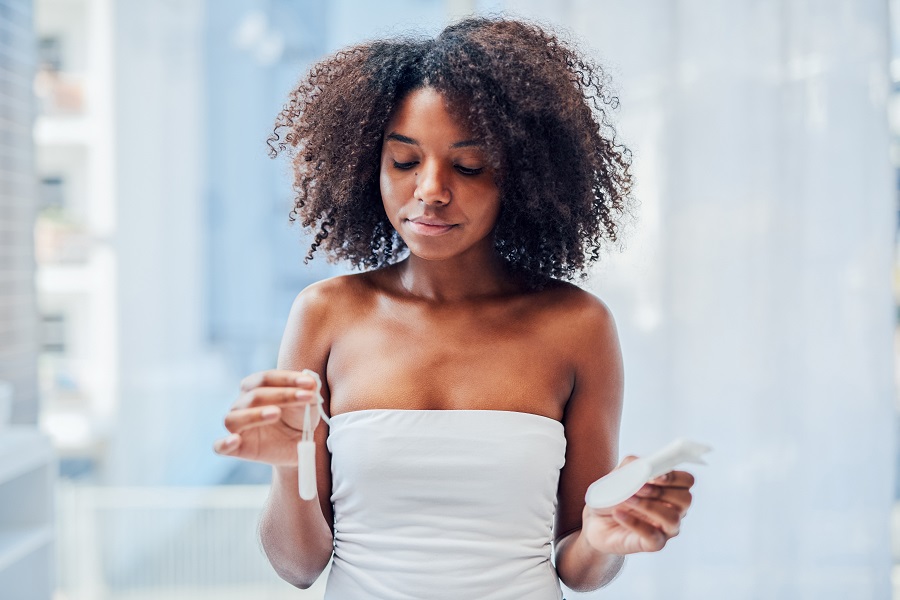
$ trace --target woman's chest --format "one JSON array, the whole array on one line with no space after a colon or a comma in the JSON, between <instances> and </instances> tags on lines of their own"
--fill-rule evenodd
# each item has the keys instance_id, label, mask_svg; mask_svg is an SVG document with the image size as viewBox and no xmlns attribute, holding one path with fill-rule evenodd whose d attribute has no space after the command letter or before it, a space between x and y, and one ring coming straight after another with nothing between
<instances>
[{"instance_id":1,"label":"woman's chest","mask_svg":"<svg viewBox=\"0 0 900 600\"><path fill-rule=\"evenodd\" d=\"M572 361L564 341L553 335L553 329L532 321L521 322L489 315L449 314L412 314L375 315L355 322L333 342L328 361L328 378L331 394L332 414L374 408L429 409L483 409L531 412L559 420L573 386Z\"/></svg>"}]
</instances>

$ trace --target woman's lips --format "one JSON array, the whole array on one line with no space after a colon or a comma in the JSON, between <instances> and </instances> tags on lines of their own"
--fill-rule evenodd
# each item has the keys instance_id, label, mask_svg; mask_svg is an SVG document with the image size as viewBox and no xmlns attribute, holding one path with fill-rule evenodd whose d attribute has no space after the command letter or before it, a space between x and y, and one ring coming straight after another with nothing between
<instances>
[{"instance_id":1,"label":"woman's lips","mask_svg":"<svg viewBox=\"0 0 900 600\"><path fill-rule=\"evenodd\" d=\"M408 223L411 229L418 234L428 236L435 236L442 235L453 229L457 225L453 224L447 224L439 222L431 222L425 221L409 220Z\"/></svg>"}]
</instances>

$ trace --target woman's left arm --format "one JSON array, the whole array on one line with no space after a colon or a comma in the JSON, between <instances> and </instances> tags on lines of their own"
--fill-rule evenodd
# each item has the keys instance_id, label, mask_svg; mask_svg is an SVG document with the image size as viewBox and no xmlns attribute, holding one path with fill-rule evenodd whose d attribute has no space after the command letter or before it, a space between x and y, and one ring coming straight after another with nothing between
<instances>
[{"instance_id":1,"label":"woman's left arm","mask_svg":"<svg viewBox=\"0 0 900 600\"><path fill-rule=\"evenodd\" d=\"M686 472L676 471L658 478L645 485L631 498L613 508L598 510L585 506L585 492L592 482L613 470L616 460L623 394L623 371L620 347L613 318L607 307L593 296L587 306L582 306L574 320L580 327L572 331L578 343L573 345L575 380L563 417L567 440L566 463L560 474L555 532L556 568L561 581L573 591L593 591L611 582L621 568L626 554L659 550L678 533L681 520L691 502L690 488L694 479ZM635 459L628 456L619 466Z\"/></svg>"}]
</instances>

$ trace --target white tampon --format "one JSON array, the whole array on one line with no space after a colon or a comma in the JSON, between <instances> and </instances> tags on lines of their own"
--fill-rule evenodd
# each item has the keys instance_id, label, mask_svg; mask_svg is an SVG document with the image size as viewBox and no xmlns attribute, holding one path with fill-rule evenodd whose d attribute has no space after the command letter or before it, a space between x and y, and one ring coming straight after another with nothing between
<instances>
[{"instance_id":1,"label":"white tampon","mask_svg":"<svg viewBox=\"0 0 900 600\"><path fill-rule=\"evenodd\" d=\"M650 480L674 470L677 466L685 462L706 465L700 456L712 450L709 446L685 439L677 439L651 455L637 459L599 479L589 486L584 500L588 506L597 509L612 507L628 499Z\"/></svg>"},{"instance_id":2,"label":"white tampon","mask_svg":"<svg viewBox=\"0 0 900 600\"><path fill-rule=\"evenodd\" d=\"M331 421L324 413L322 406L324 401L321 395L321 381L317 373L307 369L302 372L313 378L316 383L315 397L313 401L316 403L317 415L313 424L309 403L305 406L301 441L297 443L298 459L298 472L299 494L303 500L311 500L315 498L317 493L315 449L313 433L320 417L327 425Z\"/></svg>"}]
</instances>

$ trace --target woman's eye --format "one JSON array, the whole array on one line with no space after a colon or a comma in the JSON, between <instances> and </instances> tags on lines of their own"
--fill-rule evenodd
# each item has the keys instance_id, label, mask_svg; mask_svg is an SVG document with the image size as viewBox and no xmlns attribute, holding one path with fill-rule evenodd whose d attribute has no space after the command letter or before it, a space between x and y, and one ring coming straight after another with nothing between
<instances>
[{"instance_id":1,"label":"woman's eye","mask_svg":"<svg viewBox=\"0 0 900 600\"><path fill-rule=\"evenodd\" d=\"M485 168L473 168L465 167L461 165L456 165L457 171L464 175L474 176L479 174L483 172Z\"/></svg>"},{"instance_id":2,"label":"woman's eye","mask_svg":"<svg viewBox=\"0 0 900 600\"><path fill-rule=\"evenodd\" d=\"M405 170L410 169L418 163L416 161L406 162L399 162L395 160L392 165L396 168Z\"/></svg>"}]
</instances>

